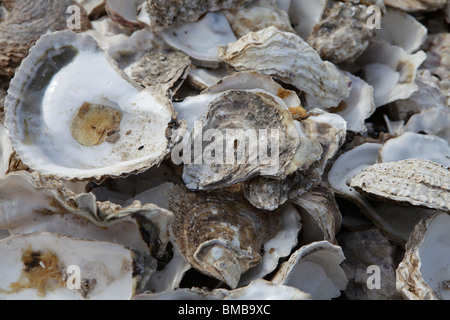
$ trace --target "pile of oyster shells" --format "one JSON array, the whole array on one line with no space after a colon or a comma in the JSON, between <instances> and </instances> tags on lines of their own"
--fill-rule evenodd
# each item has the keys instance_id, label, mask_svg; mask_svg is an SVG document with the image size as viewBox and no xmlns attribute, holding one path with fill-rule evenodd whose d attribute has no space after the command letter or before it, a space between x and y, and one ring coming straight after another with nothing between
<instances>
[{"instance_id":1,"label":"pile of oyster shells","mask_svg":"<svg viewBox=\"0 0 450 320\"><path fill-rule=\"evenodd\" d=\"M163 0L2 0L0 6L0 299L302 299L384 300L389 299L450 299L450 3L445 0L221 0L199 1ZM232 161L218 161L229 130L257 132L277 131L278 145L269 147L269 155L278 162L276 167L248 158L246 140L234 139ZM212 135L199 141L202 150L210 150L209 159L195 159L197 133Z\"/></svg>"}]
</instances>

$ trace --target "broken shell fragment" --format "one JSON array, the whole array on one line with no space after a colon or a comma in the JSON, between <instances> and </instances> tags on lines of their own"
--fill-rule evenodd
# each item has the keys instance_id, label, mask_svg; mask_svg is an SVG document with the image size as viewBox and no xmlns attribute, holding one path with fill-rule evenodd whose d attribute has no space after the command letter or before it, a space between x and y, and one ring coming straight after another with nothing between
<instances>
[{"instance_id":1,"label":"broken shell fragment","mask_svg":"<svg viewBox=\"0 0 450 320\"><path fill-rule=\"evenodd\" d=\"M224 61L240 71L254 70L290 84L312 96L312 98L318 101L317 105L323 108L336 107L343 100L349 96L351 81L346 75L329 62L322 61L319 55L304 41L298 36L292 33L279 31L276 27L269 27L257 32L251 32L225 47L219 47L219 55Z\"/></svg>"},{"instance_id":2,"label":"broken shell fragment","mask_svg":"<svg viewBox=\"0 0 450 320\"><path fill-rule=\"evenodd\" d=\"M279 216L277 212L266 212L255 209L238 193L227 192L213 193L192 193L177 187L173 192L169 204L169 208L175 215L171 230L175 243L186 260L196 269L227 284L231 288L236 288L242 273L258 264L261 260L261 250L263 243L275 236L279 226Z\"/></svg>"},{"instance_id":3,"label":"broken shell fragment","mask_svg":"<svg viewBox=\"0 0 450 320\"><path fill-rule=\"evenodd\" d=\"M105 242L99 242L80 240L49 233L38 233L26 235L10 237L0 241L0 251L2 258L2 263L0 267L0 274L8 276L0 278L0 298L5 299L34 300L39 299L68 299L72 300L81 299L131 299L140 289L140 282L145 280L152 269L143 267L144 256L139 256L133 251L122 246ZM80 275L80 287L76 289L76 283L69 277L74 271L73 266L77 267Z\"/></svg>"},{"instance_id":4,"label":"broken shell fragment","mask_svg":"<svg viewBox=\"0 0 450 320\"><path fill-rule=\"evenodd\" d=\"M406 246L406 253L396 272L397 278L397 290L402 294L403 298L410 300L449 300L449 274L450 256L448 253L450 249L450 240L449 236L450 228L450 217L448 213L438 212L431 217L424 219L417 225Z\"/></svg>"},{"instance_id":5,"label":"broken shell fragment","mask_svg":"<svg viewBox=\"0 0 450 320\"><path fill-rule=\"evenodd\" d=\"M409 203L413 205L440 210L450 211L450 169L431 161L419 159L411 159L395 162L376 164L371 167L364 170L349 181L349 185L361 192L400 203Z\"/></svg>"},{"instance_id":6,"label":"broken shell fragment","mask_svg":"<svg viewBox=\"0 0 450 320\"><path fill-rule=\"evenodd\" d=\"M81 36L69 31L65 31L43 36L24 61L11 83L5 103L6 113L6 126L9 131L15 150L26 165L44 175L51 175L68 179L100 178L106 176L120 176L124 174L142 171L160 163L169 152L173 130L169 125L175 118L173 107L163 91L151 88L145 90L126 76L90 36ZM130 129L132 134L126 134Z\"/></svg>"}]
</instances>

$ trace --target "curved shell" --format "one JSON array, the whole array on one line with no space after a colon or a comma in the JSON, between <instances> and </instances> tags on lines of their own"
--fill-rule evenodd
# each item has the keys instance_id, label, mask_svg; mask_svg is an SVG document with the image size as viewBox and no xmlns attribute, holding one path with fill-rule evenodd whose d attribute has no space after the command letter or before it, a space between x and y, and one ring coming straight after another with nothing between
<instances>
[{"instance_id":1,"label":"curved shell","mask_svg":"<svg viewBox=\"0 0 450 320\"><path fill-rule=\"evenodd\" d=\"M21 0L8 1L8 13L5 20L0 22L0 73L12 77L20 63L28 54L29 50L41 36L50 31L66 30L68 24L68 20L71 14L67 12L69 6L78 4L74 1L70 0L57 1L51 0L37 0L33 1ZM81 30L85 30L89 25L89 21L84 11L82 11ZM7 5L6 1L3 1L4 5Z\"/></svg>"},{"instance_id":2,"label":"curved shell","mask_svg":"<svg viewBox=\"0 0 450 320\"><path fill-rule=\"evenodd\" d=\"M337 106L343 100L349 96L351 82L349 78L329 62L323 62L318 54L304 41L298 36L292 33L279 31L276 27L269 27L257 32L252 32L242 37L236 42L219 48L219 55L224 61L240 71L247 70L255 70L259 72L276 78L286 83L290 84L312 96L315 100L319 101L318 105L325 108ZM287 55L291 59L286 59Z\"/></svg>"},{"instance_id":3,"label":"curved shell","mask_svg":"<svg viewBox=\"0 0 450 320\"><path fill-rule=\"evenodd\" d=\"M151 269L143 269L142 264L146 256L139 256L133 251L122 246L105 242L99 242L80 240L49 233L39 233L12 237L0 241L0 251L2 258L0 273L9 276L0 278L0 298L17 300L56 299L72 300L87 299L130 299L139 291L141 281L145 282ZM73 266L78 267L80 272L80 288L72 290L69 286L74 269L68 269Z\"/></svg>"},{"instance_id":4,"label":"curved shell","mask_svg":"<svg viewBox=\"0 0 450 320\"><path fill-rule=\"evenodd\" d=\"M346 275L340 264L346 259L340 246L333 245L326 241L315 242L301 248L292 254L288 261L282 264L272 280L275 284L281 284L294 287L310 294L314 300L329 300L341 296L341 290L345 289L348 283Z\"/></svg>"},{"instance_id":5,"label":"curved shell","mask_svg":"<svg viewBox=\"0 0 450 320\"><path fill-rule=\"evenodd\" d=\"M443 8L447 2L446 0L384 0L387 6L390 6L408 12L432 11L434 10Z\"/></svg>"},{"instance_id":6,"label":"curved shell","mask_svg":"<svg viewBox=\"0 0 450 320\"><path fill-rule=\"evenodd\" d=\"M439 299L446 300L450 299L448 288L449 284L449 274L448 270L450 263L450 256L448 253L450 249L450 242L449 238L450 226L450 216L446 213L438 212L431 217L424 219L417 225L406 246L406 253L396 272L397 278L397 289L405 299L412 300L435 300Z\"/></svg>"},{"instance_id":7,"label":"curved shell","mask_svg":"<svg viewBox=\"0 0 450 320\"><path fill-rule=\"evenodd\" d=\"M5 105L6 111L6 126L9 131L15 150L26 165L44 175L52 175L68 179L100 178L106 176L120 176L124 174L143 171L161 162L170 150L173 134L174 111L170 101L163 92L151 89L142 90L140 86L128 78L90 36L81 36L69 31L66 31L43 36L24 61L11 83Z\"/></svg>"},{"instance_id":8,"label":"curved shell","mask_svg":"<svg viewBox=\"0 0 450 320\"><path fill-rule=\"evenodd\" d=\"M397 162L377 164L364 170L349 181L349 185L361 192L385 199L403 203L409 203L416 206L423 206L429 208L450 211L450 169L431 161L416 159L412 159Z\"/></svg>"},{"instance_id":9,"label":"curved shell","mask_svg":"<svg viewBox=\"0 0 450 320\"><path fill-rule=\"evenodd\" d=\"M260 254L263 243L275 236L279 226L279 216L277 212L273 213L261 211L254 208L238 193L227 192L213 193L191 193L178 187L172 193L169 208L175 215L171 230L175 242L180 251L189 263L198 270L206 274L222 281L232 288L236 288L242 273L258 264L262 258Z\"/></svg>"}]
</instances>

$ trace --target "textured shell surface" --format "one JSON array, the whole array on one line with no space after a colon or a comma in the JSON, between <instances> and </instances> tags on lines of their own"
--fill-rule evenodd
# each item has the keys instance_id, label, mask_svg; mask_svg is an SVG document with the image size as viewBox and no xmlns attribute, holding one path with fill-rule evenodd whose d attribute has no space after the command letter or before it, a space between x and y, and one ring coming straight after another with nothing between
<instances>
[{"instance_id":1,"label":"textured shell surface","mask_svg":"<svg viewBox=\"0 0 450 320\"><path fill-rule=\"evenodd\" d=\"M5 20L0 20L0 74L6 75L12 77L20 63L28 54L29 50L41 36L48 32L63 30L67 28L67 19L71 16L67 12L67 8L72 5L76 5L76 1L68 0L61 1L45 0L32 1L22 0L14 1L3 1L7 12ZM89 22L84 11L82 17L83 29L87 29Z\"/></svg>"},{"instance_id":2,"label":"textured shell surface","mask_svg":"<svg viewBox=\"0 0 450 320\"><path fill-rule=\"evenodd\" d=\"M406 253L396 272L397 278L397 289L405 299L412 300L449 300L450 298L448 290L449 276L448 270L450 265L449 255L448 255L450 244L448 235L450 226L450 217L448 213L438 212L436 214L418 223L406 246Z\"/></svg>"},{"instance_id":3,"label":"textured shell surface","mask_svg":"<svg viewBox=\"0 0 450 320\"><path fill-rule=\"evenodd\" d=\"M356 60L359 56L363 54L372 43L375 33L375 29L371 29L367 23L367 10L368 6L363 4L355 4L350 2L328 1L322 16L322 20L315 26L307 40L310 45L318 52L323 60L327 60L337 64L348 61L351 62Z\"/></svg>"},{"instance_id":4,"label":"textured shell surface","mask_svg":"<svg viewBox=\"0 0 450 320\"><path fill-rule=\"evenodd\" d=\"M261 248L265 242L276 235L280 224L279 212L265 212L252 207L239 192L201 193L194 193L178 188L173 191L169 204L169 208L175 215L171 233L179 250L193 267L204 273L222 281L232 288L236 288L243 272L255 266L261 261Z\"/></svg>"},{"instance_id":5,"label":"textured shell surface","mask_svg":"<svg viewBox=\"0 0 450 320\"><path fill-rule=\"evenodd\" d=\"M147 3L146 8L151 28L159 30L173 26L177 26L187 22L193 22L198 20L204 13L218 11L224 9L229 9L240 8L253 2L253 0L215 0L211 1L199 0L190 1L182 0L146 0Z\"/></svg>"},{"instance_id":6,"label":"textured shell surface","mask_svg":"<svg viewBox=\"0 0 450 320\"><path fill-rule=\"evenodd\" d=\"M276 27L269 27L257 32L251 32L242 37L236 42L219 48L219 55L224 61L240 71L254 70L290 84L312 96L316 100L318 100L321 107L335 107L343 100L349 96L351 82L347 75L340 71L333 64L322 61L319 55L303 40L298 36L292 33L279 31ZM291 59L286 59L287 55Z\"/></svg>"},{"instance_id":7,"label":"textured shell surface","mask_svg":"<svg viewBox=\"0 0 450 320\"><path fill-rule=\"evenodd\" d=\"M162 92L151 89L144 90L126 76L106 53L98 47L96 42L90 36L80 36L69 31L47 35L42 37L24 62L11 83L5 105L6 111L6 126L9 131L15 149L24 163L43 174L53 175L69 179L99 178L106 175L117 176L145 169L159 163L169 151L169 144L173 134L168 125L174 120L174 111L170 101Z\"/></svg>"},{"instance_id":8,"label":"textured shell surface","mask_svg":"<svg viewBox=\"0 0 450 320\"><path fill-rule=\"evenodd\" d=\"M3 257L0 272L9 276L0 280L0 296L4 299L34 300L39 299L60 299L64 298L69 300L90 299L108 299L112 297L122 299L130 299L134 294L138 284L140 274L135 272L139 264L139 259L133 251L122 246L109 243L80 240L49 233L37 233L33 234L10 237L0 241L0 251ZM71 290L66 286L68 267L76 264L81 269L83 287L79 290Z\"/></svg>"},{"instance_id":9,"label":"textured shell surface","mask_svg":"<svg viewBox=\"0 0 450 320\"><path fill-rule=\"evenodd\" d=\"M450 211L450 169L431 161L419 159L410 159L397 162L393 162L376 164L371 167L364 170L354 177L349 183L351 187L355 188L359 191L375 196L401 203L409 203L416 206L423 206L429 208L447 211Z\"/></svg>"}]
</instances>

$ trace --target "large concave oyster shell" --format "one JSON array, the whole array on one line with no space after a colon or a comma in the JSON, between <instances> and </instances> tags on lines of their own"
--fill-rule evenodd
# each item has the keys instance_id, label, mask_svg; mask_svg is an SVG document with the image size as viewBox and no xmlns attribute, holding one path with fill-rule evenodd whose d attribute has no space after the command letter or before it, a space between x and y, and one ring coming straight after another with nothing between
<instances>
[{"instance_id":1,"label":"large concave oyster shell","mask_svg":"<svg viewBox=\"0 0 450 320\"><path fill-rule=\"evenodd\" d=\"M242 273L261 262L261 250L263 243L275 236L280 222L279 212L270 212L258 210L250 205L239 191L226 191L207 193L192 193L178 186L171 194L169 209L175 214L173 223L171 227L171 233L178 248L187 261L195 268L201 272L220 280L232 288L236 288Z\"/></svg>"},{"instance_id":2,"label":"large concave oyster shell","mask_svg":"<svg viewBox=\"0 0 450 320\"><path fill-rule=\"evenodd\" d=\"M140 291L140 282L148 278L149 268L142 268L146 257L122 246L105 242L99 242L84 240L80 240L49 233L36 233L26 235L10 237L0 241L0 252L3 260L0 266L0 298L4 299L25 300L48 299L62 299L66 300L93 299L105 300L130 299ZM81 279L81 289L70 290L68 284L73 271L68 268L73 265L79 268Z\"/></svg>"},{"instance_id":3,"label":"large concave oyster shell","mask_svg":"<svg viewBox=\"0 0 450 320\"><path fill-rule=\"evenodd\" d=\"M128 78L90 36L81 36L69 31L65 31L43 36L22 64L11 84L5 104L6 112L6 126L9 131L15 150L23 162L31 168L45 175L52 175L68 179L100 178L106 176L119 176L129 173L140 172L160 163L170 150L174 129L174 110L164 91L154 88L144 89Z\"/></svg>"},{"instance_id":4,"label":"large concave oyster shell","mask_svg":"<svg viewBox=\"0 0 450 320\"><path fill-rule=\"evenodd\" d=\"M349 96L351 82L347 75L340 71L332 63L322 61L317 52L298 36L288 32L282 32L273 26L257 32L251 32L243 36L236 42L224 47L219 47L219 55L224 61L240 71L253 70L276 78L284 82L292 85L310 95L312 100L310 108L317 107L329 108L338 106L340 102Z\"/></svg>"},{"instance_id":5,"label":"large concave oyster shell","mask_svg":"<svg viewBox=\"0 0 450 320\"><path fill-rule=\"evenodd\" d=\"M450 250L450 240L449 236L450 228L450 217L448 213L438 212L432 216L423 220L417 225L406 246L406 253L396 272L397 278L397 289L405 299L412 300L450 300L449 287L449 275L450 255L448 254Z\"/></svg>"}]
</instances>

